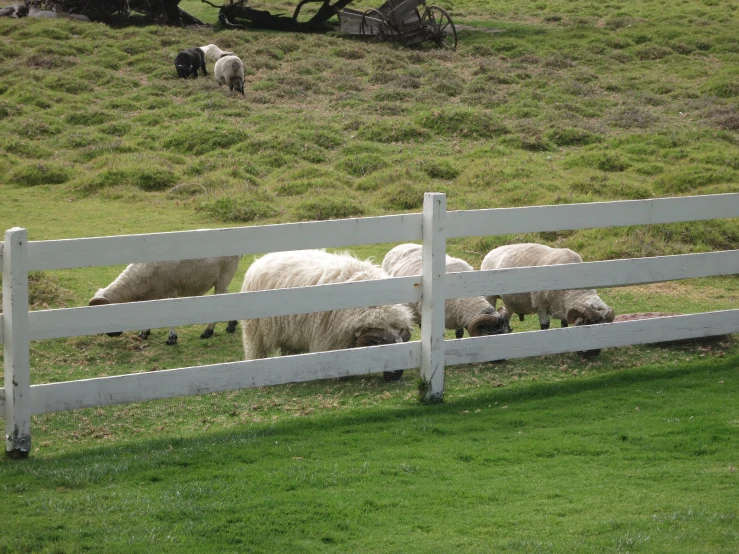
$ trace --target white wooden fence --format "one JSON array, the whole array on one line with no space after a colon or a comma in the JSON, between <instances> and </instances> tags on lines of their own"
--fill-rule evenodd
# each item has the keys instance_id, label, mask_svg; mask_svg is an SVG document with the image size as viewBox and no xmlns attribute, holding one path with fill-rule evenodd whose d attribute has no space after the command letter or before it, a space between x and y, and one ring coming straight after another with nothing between
<instances>
[{"instance_id":1,"label":"white wooden fence","mask_svg":"<svg viewBox=\"0 0 739 554\"><path fill-rule=\"evenodd\" d=\"M343 220L151 234L28 242L25 228L9 229L0 248L3 282L3 309L0 339L4 346L4 391L0 390L0 414L5 413L7 454L19 457L28 455L31 447L31 416L37 414L359 374L418 368L429 384L427 400L442 400L445 365L472 363L739 332L739 309L647 320L444 341L444 299L530 291L629 285L739 273L739 250L540 267L444 274L447 238L665 223L739 217L739 193L618 202L447 212L444 194L426 193L423 213ZM417 342L202 366L30 386L29 341L106 332L190 324L422 301L422 338ZM306 249L422 240L424 261L422 276L269 291L28 312L28 271L47 270Z\"/></svg>"}]
</instances>

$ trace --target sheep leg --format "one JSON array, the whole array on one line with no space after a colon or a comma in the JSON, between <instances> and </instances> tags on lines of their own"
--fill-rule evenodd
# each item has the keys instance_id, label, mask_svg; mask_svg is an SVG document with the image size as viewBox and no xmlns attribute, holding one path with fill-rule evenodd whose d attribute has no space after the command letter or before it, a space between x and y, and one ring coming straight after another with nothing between
<instances>
[{"instance_id":1,"label":"sheep leg","mask_svg":"<svg viewBox=\"0 0 739 554\"><path fill-rule=\"evenodd\" d=\"M238 323L239 322L235 320L233 321L229 321L226 330L229 333L234 333L236 329Z\"/></svg>"},{"instance_id":2,"label":"sheep leg","mask_svg":"<svg viewBox=\"0 0 739 554\"><path fill-rule=\"evenodd\" d=\"M174 345L177 343L177 339L178 339L176 331L174 327L169 328L169 334L168 338L166 342L167 345Z\"/></svg>"},{"instance_id":3,"label":"sheep leg","mask_svg":"<svg viewBox=\"0 0 739 554\"><path fill-rule=\"evenodd\" d=\"M213 336L214 333L215 323L210 323L203 332L200 336L201 339L207 339Z\"/></svg>"},{"instance_id":4,"label":"sheep leg","mask_svg":"<svg viewBox=\"0 0 739 554\"><path fill-rule=\"evenodd\" d=\"M564 328L568 327L568 323L566 319L562 319L564 320L561 320L561 327Z\"/></svg>"},{"instance_id":5,"label":"sheep leg","mask_svg":"<svg viewBox=\"0 0 739 554\"><path fill-rule=\"evenodd\" d=\"M139 338L143 340L147 340L149 338L150 334L150 329L145 329L147 330L143 330L138 334Z\"/></svg>"},{"instance_id":6,"label":"sheep leg","mask_svg":"<svg viewBox=\"0 0 739 554\"><path fill-rule=\"evenodd\" d=\"M455 330L455 337L458 339L460 339L464 337L464 329L462 328Z\"/></svg>"}]
</instances>

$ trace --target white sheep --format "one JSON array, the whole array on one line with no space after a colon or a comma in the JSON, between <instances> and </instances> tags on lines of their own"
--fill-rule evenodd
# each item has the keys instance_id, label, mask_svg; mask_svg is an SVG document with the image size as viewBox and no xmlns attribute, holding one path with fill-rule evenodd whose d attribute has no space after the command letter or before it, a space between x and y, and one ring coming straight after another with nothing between
<instances>
[{"instance_id":1,"label":"white sheep","mask_svg":"<svg viewBox=\"0 0 739 554\"><path fill-rule=\"evenodd\" d=\"M229 51L224 51L214 44L209 44L204 46L198 47L203 51L206 58L212 61L216 61L220 58L227 55L234 55L234 53Z\"/></svg>"},{"instance_id":2,"label":"white sheep","mask_svg":"<svg viewBox=\"0 0 739 554\"><path fill-rule=\"evenodd\" d=\"M242 61L236 55L227 55L218 59L214 67L214 73L219 85L223 84L228 85L230 90L236 90L244 95L244 69Z\"/></svg>"},{"instance_id":3,"label":"white sheep","mask_svg":"<svg viewBox=\"0 0 739 554\"><path fill-rule=\"evenodd\" d=\"M550 325L550 316L561 320L562 328L571 325L587 325L613 322L615 315L614 310L604 303L593 288L565 290L544 291L486 296L492 306L496 306L497 298L501 298L508 312L517 314L522 322L526 314L538 314L541 329L548 329ZM482 270L578 263L582 262L580 255L567 248L552 248L548 246L534 243L524 243L501 246L489 252L485 257L481 266ZM597 355L599 350L585 352L588 355Z\"/></svg>"},{"instance_id":4,"label":"white sheep","mask_svg":"<svg viewBox=\"0 0 739 554\"><path fill-rule=\"evenodd\" d=\"M410 340L413 317L412 311L405 305L397 304L254 319L242 321L243 344L246 360L261 359L278 350L283 354L293 354L324 351L404 342ZM256 260L246 272L241 292L278 289L389 278L387 273L378 266L367 260L360 260L348 253L332 254L319 249L268 254ZM386 380L396 380L403 374L403 370L383 372Z\"/></svg>"},{"instance_id":5,"label":"white sheep","mask_svg":"<svg viewBox=\"0 0 739 554\"><path fill-rule=\"evenodd\" d=\"M445 329L455 329L457 338L463 338L465 327L471 337L508 333L510 329L506 311L497 312L483 296L465 298L447 299L445 303ZM382 263L383 268L390 276L399 277L418 275L422 274L422 245L407 243L395 247L387 253ZM473 271L472 267L464 260L446 255L446 273L455 272ZM416 322L420 324L421 311L421 303L409 305L416 313Z\"/></svg>"},{"instance_id":6,"label":"white sheep","mask_svg":"<svg viewBox=\"0 0 739 554\"><path fill-rule=\"evenodd\" d=\"M57 14L53 11L42 10L38 8L38 4L30 4L28 8L28 16L34 18L57 18Z\"/></svg>"},{"instance_id":7,"label":"white sheep","mask_svg":"<svg viewBox=\"0 0 739 554\"><path fill-rule=\"evenodd\" d=\"M213 287L215 294L227 293L229 284L235 275L241 255L174 261L129 264L123 271L110 285L97 291L90 301L89 306L203 295ZM177 343L177 335L174 327L171 326L166 344L173 345ZM214 333L215 323L210 323L200 337L209 339ZM230 333L235 331L237 321L229 321L226 331ZM142 330L139 336L143 339L149 338L150 329ZM109 336L119 336L122 332L110 332Z\"/></svg>"}]
</instances>

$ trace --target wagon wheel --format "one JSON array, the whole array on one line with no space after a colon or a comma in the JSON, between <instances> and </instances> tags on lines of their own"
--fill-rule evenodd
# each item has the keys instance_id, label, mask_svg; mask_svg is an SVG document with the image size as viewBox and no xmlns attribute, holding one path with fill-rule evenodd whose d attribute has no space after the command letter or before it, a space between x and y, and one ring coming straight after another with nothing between
<instances>
[{"instance_id":1,"label":"wagon wheel","mask_svg":"<svg viewBox=\"0 0 739 554\"><path fill-rule=\"evenodd\" d=\"M369 9L362 15L360 29L360 35L364 37L369 37L375 41L380 41L384 40L390 36L390 27L386 17L379 11L375 9Z\"/></svg>"},{"instance_id":2,"label":"wagon wheel","mask_svg":"<svg viewBox=\"0 0 739 554\"><path fill-rule=\"evenodd\" d=\"M429 35L429 39L434 41L438 47L456 50L457 42L457 34L456 29L448 13L443 8L433 5L426 8L421 21L422 26L426 28Z\"/></svg>"}]
</instances>

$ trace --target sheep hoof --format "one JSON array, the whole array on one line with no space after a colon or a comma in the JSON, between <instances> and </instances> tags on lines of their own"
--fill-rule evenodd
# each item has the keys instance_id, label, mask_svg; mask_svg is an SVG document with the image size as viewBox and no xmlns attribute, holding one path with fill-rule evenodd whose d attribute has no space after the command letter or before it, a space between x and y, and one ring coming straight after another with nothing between
<instances>
[{"instance_id":1,"label":"sheep hoof","mask_svg":"<svg viewBox=\"0 0 739 554\"><path fill-rule=\"evenodd\" d=\"M397 371L387 371L383 372L383 380L386 382L390 382L399 381L402 377L404 370L399 370Z\"/></svg>"},{"instance_id":2,"label":"sheep hoof","mask_svg":"<svg viewBox=\"0 0 739 554\"><path fill-rule=\"evenodd\" d=\"M150 330L143 330L138 334L139 338L143 340L147 340L149 338L150 334Z\"/></svg>"},{"instance_id":3,"label":"sheep hoof","mask_svg":"<svg viewBox=\"0 0 739 554\"><path fill-rule=\"evenodd\" d=\"M173 345L177 344L177 340L178 338L176 334L171 334L168 338L166 342L167 345Z\"/></svg>"},{"instance_id":4,"label":"sheep hoof","mask_svg":"<svg viewBox=\"0 0 739 554\"><path fill-rule=\"evenodd\" d=\"M213 336L214 334L214 330L212 329L206 329L200 336L201 339L207 339Z\"/></svg>"},{"instance_id":5,"label":"sheep hoof","mask_svg":"<svg viewBox=\"0 0 739 554\"><path fill-rule=\"evenodd\" d=\"M458 339L460 339L464 337L464 329L456 329L455 332L455 337Z\"/></svg>"},{"instance_id":6,"label":"sheep hoof","mask_svg":"<svg viewBox=\"0 0 739 554\"><path fill-rule=\"evenodd\" d=\"M236 329L238 322L236 321L229 321L226 330L229 333L234 333Z\"/></svg>"}]
</instances>

